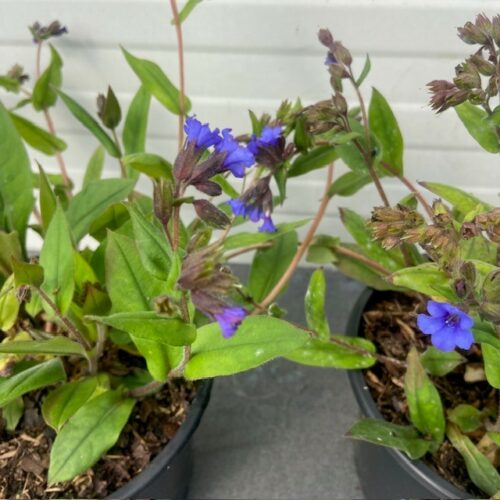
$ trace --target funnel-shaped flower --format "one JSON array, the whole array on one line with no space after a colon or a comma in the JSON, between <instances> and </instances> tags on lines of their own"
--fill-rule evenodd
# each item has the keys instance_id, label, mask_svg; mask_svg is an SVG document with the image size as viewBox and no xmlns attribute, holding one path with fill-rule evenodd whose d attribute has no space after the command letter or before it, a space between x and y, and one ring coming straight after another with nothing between
<instances>
[{"instance_id":1,"label":"funnel-shaped flower","mask_svg":"<svg viewBox=\"0 0 500 500\"><path fill-rule=\"evenodd\" d=\"M222 132L222 138L215 148L218 153L225 153L225 155L222 166L224 171L230 170L235 177L241 178L245 176L245 168L252 166L255 162L254 155L245 147L240 145L234 138L229 129L224 129Z\"/></svg>"}]
</instances>

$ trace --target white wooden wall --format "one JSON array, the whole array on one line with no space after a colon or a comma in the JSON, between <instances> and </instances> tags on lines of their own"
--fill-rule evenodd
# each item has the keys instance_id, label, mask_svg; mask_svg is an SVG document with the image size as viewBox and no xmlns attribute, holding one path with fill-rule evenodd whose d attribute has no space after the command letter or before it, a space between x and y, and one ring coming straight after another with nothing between
<instances>
[{"instance_id":1,"label":"white wooden wall","mask_svg":"<svg viewBox=\"0 0 500 500\"><path fill-rule=\"evenodd\" d=\"M500 184L500 166L497 159L481 150L467 134L452 110L438 117L429 109L425 84L432 79L451 78L455 67L471 50L456 37L456 28L480 12L492 15L500 12L500 1L430 0L204 0L184 24L186 52L187 91L193 102L193 110L199 118L219 127L233 127L237 133L249 130L248 109L273 112L282 98L301 97L306 104L326 98L330 91L324 61L324 51L315 38L318 29L325 26L353 52L356 68L361 69L366 51L371 55L372 71L365 84L365 94L369 97L371 85L376 86L391 102L405 138L405 167L409 177L418 180L449 182L471 191L493 203L497 203ZM68 27L70 34L54 41L64 60L64 90L91 110L95 109L95 97L111 83L125 109L139 82L122 58L119 43L135 54L158 62L175 83L177 79L175 35L167 0L0 0L0 72L4 72L16 61L33 75L35 50L26 27L37 20L45 24L56 18ZM53 115L57 131L70 145L64 156L77 182L96 143L60 104ZM316 171L306 179L291 180L286 207L277 212L276 219L280 222L312 215L323 190L322 171ZM148 150L172 158L175 152L177 120L154 102L151 113ZM373 189L367 188L356 197L339 199L332 204L321 230L342 233L335 206L349 206L365 214L379 201ZM395 180L387 181L387 193L395 203L406 192ZM51 171L57 171L55 160L36 153L36 157ZM12 96L2 93L0 97L7 105L14 102ZM107 172L118 168L110 158ZM339 164L336 175L344 170Z\"/></svg>"}]
</instances>

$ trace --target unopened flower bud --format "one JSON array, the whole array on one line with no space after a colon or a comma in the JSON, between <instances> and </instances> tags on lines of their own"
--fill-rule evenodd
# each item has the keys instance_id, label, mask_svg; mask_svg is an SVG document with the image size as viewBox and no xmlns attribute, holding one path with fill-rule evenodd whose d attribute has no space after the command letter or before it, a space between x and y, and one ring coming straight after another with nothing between
<instances>
[{"instance_id":1,"label":"unopened flower bud","mask_svg":"<svg viewBox=\"0 0 500 500\"><path fill-rule=\"evenodd\" d=\"M101 94L97 96L97 113L103 124L110 129L115 129L119 124L121 120L121 109L118 101L110 85L108 87L107 95L105 96Z\"/></svg>"},{"instance_id":2,"label":"unopened flower bud","mask_svg":"<svg viewBox=\"0 0 500 500\"><path fill-rule=\"evenodd\" d=\"M460 231L461 237L466 240L474 237L479 235L481 233L480 232L477 226L472 222L466 222L462 224Z\"/></svg>"},{"instance_id":3,"label":"unopened flower bud","mask_svg":"<svg viewBox=\"0 0 500 500\"><path fill-rule=\"evenodd\" d=\"M492 36L498 48L499 46L500 48L500 15L497 14L497 15L493 17L492 22L492 31L491 29Z\"/></svg>"},{"instance_id":4,"label":"unopened flower bud","mask_svg":"<svg viewBox=\"0 0 500 500\"><path fill-rule=\"evenodd\" d=\"M318 33L318 38L321 44L330 49L333 49L334 40L330 30L326 29L320 29Z\"/></svg>"},{"instance_id":5,"label":"unopened flower bud","mask_svg":"<svg viewBox=\"0 0 500 500\"><path fill-rule=\"evenodd\" d=\"M488 37L476 26L472 22L468 22L462 27L458 27L458 35L465 43L470 44L484 44L488 42Z\"/></svg>"},{"instance_id":6,"label":"unopened flower bud","mask_svg":"<svg viewBox=\"0 0 500 500\"><path fill-rule=\"evenodd\" d=\"M352 64L352 57L349 50L345 47L343 46L341 42L335 42L334 47L332 51L335 58L344 64L344 65L349 66Z\"/></svg>"},{"instance_id":7,"label":"unopened flower bud","mask_svg":"<svg viewBox=\"0 0 500 500\"><path fill-rule=\"evenodd\" d=\"M473 54L470 58L471 63L475 66L480 73L485 76L490 76L495 74L495 65L488 61L478 54Z\"/></svg>"},{"instance_id":8,"label":"unopened flower bud","mask_svg":"<svg viewBox=\"0 0 500 500\"><path fill-rule=\"evenodd\" d=\"M226 227L230 224L230 220L225 213L220 210L207 200L195 200L193 204L198 217L211 226L217 228L221 229Z\"/></svg>"},{"instance_id":9,"label":"unopened flower bud","mask_svg":"<svg viewBox=\"0 0 500 500\"><path fill-rule=\"evenodd\" d=\"M347 102L343 95L338 92L332 97L333 102L334 106L337 111L343 115L347 114L348 107Z\"/></svg>"},{"instance_id":10,"label":"unopened flower bud","mask_svg":"<svg viewBox=\"0 0 500 500\"><path fill-rule=\"evenodd\" d=\"M473 63L467 61L459 65L455 68L456 76L453 81L458 88L463 90L481 88L481 78L477 69Z\"/></svg>"},{"instance_id":11,"label":"unopened flower bud","mask_svg":"<svg viewBox=\"0 0 500 500\"><path fill-rule=\"evenodd\" d=\"M33 41L36 43L40 43L52 37L57 37L62 35L68 32L67 28L61 25L59 21L53 21L50 25L46 26L42 26L39 22L35 22L29 29L33 37Z\"/></svg>"}]
</instances>

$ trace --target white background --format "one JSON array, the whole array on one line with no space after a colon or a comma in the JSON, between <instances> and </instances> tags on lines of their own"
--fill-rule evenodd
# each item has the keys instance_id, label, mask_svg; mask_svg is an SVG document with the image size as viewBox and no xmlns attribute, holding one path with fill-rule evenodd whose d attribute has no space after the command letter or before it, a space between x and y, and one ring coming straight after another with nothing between
<instances>
[{"instance_id":1,"label":"white background","mask_svg":"<svg viewBox=\"0 0 500 500\"><path fill-rule=\"evenodd\" d=\"M367 99L374 85L390 100L400 124L405 141L405 170L411 179L453 183L497 205L500 183L500 166L496 157L482 151L464 130L452 109L438 117L429 108L425 84L432 79L452 79L454 67L474 49L458 40L455 29L481 12L491 15L500 12L500 1L418 0L204 0L184 23L187 91L193 102L193 110L199 118L221 128L232 127L236 133L249 131L248 109L273 112L283 98L301 97L306 104L329 97L330 89L324 61L324 49L316 40L318 28L326 27L352 51L357 71L361 71L367 51L372 59L372 71L364 86ZM68 27L70 34L54 41L64 60L63 89L90 110L95 110L95 96L111 83L125 109L140 84L120 54L119 43L138 56L158 62L173 81L177 82L175 32L170 23L171 17L168 0L0 0L0 73L4 73L17 61L32 75L36 51L26 27L37 20L46 25L56 18ZM64 155L77 184L97 142L59 104L53 114L57 133L70 145ZM305 178L290 181L287 204L278 210L275 218L280 222L311 216L321 196L324 171L319 170ZM177 120L156 103L152 105L147 149L171 159L175 156ZM352 198L340 198L332 203L321 230L343 234L337 215L337 206L349 206L366 215L380 201L370 186ZM385 183L391 201L396 202L406 193L400 184L391 179ZM55 159L32 153L50 171L57 172ZM107 161L107 176L118 172L115 160ZM13 96L0 91L0 98L9 106L15 102ZM142 189L149 190L148 182L142 182ZM345 170L338 164L336 176ZM41 116L33 117L42 124Z\"/></svg>"}]
</instances>

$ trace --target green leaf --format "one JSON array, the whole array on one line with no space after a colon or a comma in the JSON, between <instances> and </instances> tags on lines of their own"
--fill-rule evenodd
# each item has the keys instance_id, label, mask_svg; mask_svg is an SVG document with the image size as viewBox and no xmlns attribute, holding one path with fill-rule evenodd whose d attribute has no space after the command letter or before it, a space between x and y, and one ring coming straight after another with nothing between
<instances>
[{"instance_id":1,"label":"green leaf","mask_svg":"<svg viewBox=\"0 0 500 500\"><path fill-rule=\"evenodd\" d=\"M86 168L82 184L82 190L86 187L91 183L95 181L100 181L104 165L105 154L105 150L103 146L98 146L90 158Z\"/></svg>"},{"instance_id":2,"label":"green leaf","mask_svg":"<svg viewBox=\"0 0 500 500\"><path fill-rule=\"evenodd\" d=\"M75 286L74 277L75 264L74 266L73 246L70 229L64 213L61 207L57 206L47 231L40 255L40 264L44 271L44 279L41 288L55 302L62 314L66 314L72 301Z\"/></svg>"},{"instance_id":3,"label":"green leaf","mask_svg":"<svg viewBox=\"0 0 500 500\"><path fill-rule=\"evenodd\" d=\"M89 229L89 234L98 241L102 241L106 238L108 230L115 231L119 229L130 220L129 211L128 213L127 206L123 203L119 202L112 205L105 209L92 223Z\"/></svg>"},{"instance_id":4,"label":"green leaf","mask_svg":"<svg viewBox=\"0 0 500 500\"><path fill-rule=\"evenodd\" d=\"M396 118L387 101L379 91L373 88L372 96L369 107L369 115L368 120L371 133L376 137L382 150L380 159L390 165L399 175L403 175L403 139Z\"/></svg>"},{"instance_id":5,"label":"green leaf","mask_svg":"<svg viewBox=\"0 0 500 500\"><path fill-rule=\"evenodd\" d=\"M338 155L343 162L353 171L366 173L367 169L366 161L363 155L352 141L345 144L338 145L336 148ZM358 140L363 149L367 148L365 141L365 133L364 128L356 119L350 118L349 123L352 131L357 133L361 136Z\"/></svg>"},{"instance_id":6,"label":"green leaf","mask_svg":"<svg viewBox=\"0 0 500 500\"><path fill-rule=\"evenodd\" d=\"M471 136L479 143L482 148L491 153L496 153L500 151L500 145L495 131L495 127L488 121L488 115L485 111L469 102L464 102L454 108L457 114Z\"/></svg>"},{"instance_id":7,"label":"green leaf","mask_svg":"<svg viewBox=\"0 0 500 500\"><path fill-rule=\"evenodd\" d=\"M248 282L248 287L253 298L258 303L262 301L274 287L278 282L288 267L295 255L298 243L298 237L296 231L291 231L274 240L272 247L258 250L254 257L250 271Z\"/></svg>"},{"instance_id":8,"label":"green leaf","mask_svg":"<svg viewBox=\"0 0 500 500\"><path fill-rule=\"evenodd\" d=\"M20 306L15 285L14 275L11 275L4 283L0 290L0 330L5 332L11 329L14 325L17 319ZM0 342L0 349L2 345Z\"/></svg>"},{"instance_id":9,"label":"green leaf","mask_svg":"<svg viewBox=\"0 0 500 500\"><path fill-rule=\"evenodd\" d=\"M438 196L449 202L454 208L464 215L477 208L478 204L483 206L485 210L489 210L493 208L492 206L480 200L476 197L457 188L443 184L432 182L419 182L422 186Z\"/></svg>"},{"instance_id":10,"label":"green leaf","mask_svg":"<svg viewBox=\"0 0 500 500\"><path fill-rule=\"evenodd\" d=\"M302 346L309 338L308 333L282 320L266 316L250 316L245 319L234 336L228 339L223 338L219 325L214 323L199 328L196 340L192 345L192 356L185 368L184 375L187 379L193 380L218 376L229 375L254 368L279 356L284 356Z\"/></svg>"},{"instance_id":11,"label":"green leaf","mask_svg":"<svg viewBox=\"0 0 500 500\"><path fill-rule=\"evenodd\" d=\"M0 200L1 209L7 221L7 227L3 227L9 232L16 230L22 245L24 244L27 225L34 203L33 190L33 179L29 159L25 147L4 106L0 103ZM2 223L0 219L0 229Z\"/></svg>"},{"instance_id":12,"label":"green leaf","mask_svg":"<svg viewBox=\"0 0 500 500\"><path fill-rule=\"evenodd\" d=\"M360 87L368 75L370 71L371 67L371 63L369 55L367 53L365 63L363 67L362 71L360 75L356 81L356 87Z\"/></svg>"},{"instance_id":13,"label":"green leaf","mask_svg":"<svg viewBox=\"0 0 500 500\"><path fill-rule=\"evenodd\" d=\"M135 182L130 179L102 179L102 180L91 182L71 200L67 213L68 221L73 233L75 240L78 241L88 233L91 223L111 205L120 201L127 197L133 190Z\"/></svg>"},{"instance_id":14,"label":"green leaf","mask_svg":"<svg viewBox=\"0 0 500 500\"><path fill-rule=\"evenodd\" d=\"M57 336L48 340L36 341L18 341L14 342L0 343L0 353L31 354L64 355L78 355L86 358L86 353L83 347L79 343L62 336Z\"/></svg>"},{"instance_id":15,"label":"green leaf","mask_svg":"<svg viewBox=\"0 0 500 500\"><path fill-rule=\"evenodd\" d=\"M500 475L488 459L480 452L469 438L461 434L457 426L453 424L449 424L447 428L447 436L453 445L458 451L464 459L469 476L474 484L489 495L495 495L500 489Z\"/></svg>"},{"instance_id":16,"label":"green leaf","mask_svg":"<svg viewBox=\"0 0 500 500\"><path fill-rule=\"evenodd\" d=\"M404 267L404 262L402 257L397 250L390 251L383 249L379 242L374 241L371 231L368 227L365 219L355 212L346 208L339 208L342 223L362 250L366 256L382 265L386 269L390 271L395 271Z\"/></svg>"},{"instance_id":17,"label":"green leaf","mask_svg":"<svg viewBox=\"0 0 500 500\"><path fill-rule=\"evenodd\" d=\"M481 346L484 362L486 378L491 386L495 387L496 389L500 389L500 350L484 342Z\"/></svg>"},{"instance_id":18,"label":"green leaf","mask_svg":"<svg viewBox=\"0 0 500 500\"><path fill-rule=\"evenodd\" d=\"M50 465L48 473L48 484L69 480L91 467L109 449L116 443L124 426L127 422L134 406L135 400L123 397L120 391L115 390L104 393L86 402L69 420L59 433L53 443L50 456Z\"/></svg>"},{"instance_id":19,"label":"green leaf","mask_svg":"<svg viewBox=\"0 0 500 500\"><path fill-rule=\"evenodd\" d=\"M25 142L37 150L48 155L54 155L57 153L65 150L67 146L65 142L52 134L39 127L32 122L16 114L11 112L10 115L12 121L17 130Z\"/></svg>"},{"instance_id":20,"label":"green leaf","mask_svg":"<svg viewBox=\"0 0 500 500\"><path fill-rule=\"evenodd\" d=\"M137 76L141 81L145 89L153 96L164 106L171 112L178 115L188 113L192 105L186 95L184 97L184 105L181 112L180 99L180 94L177 88L171 82L159 66L154 62L136 57L122 47L122 51L128 63Z\"/></svg>"},{"instance_id":21,"label":"green leaf","mask_svg":"<svg viewBox=\"0 0 500 500\"><path fill-rule=\"evenodd\" d=\"M113 311L120 312L146 311L152 309L152 299L164 292L163 283L155 279L144 269L136 246L133 240L125 236L110 232L106 249L106 286L113 305Z\"/></svg>"},{"instance_id":22,"label":"green leaf","mask_svg":"<svg viewBox=\"0 0 500 500\"><path fill-rule=\"evenodd\" d=\"M61 86L62 80L62 74L61 69L63 65L62 59L54 47L50 43L51 59L49 65L36 82L32 94L32 104L37 111L43 110L55 105L57 98L57 89Z\"/></svg>"},{"instance_id":23,"label":"green leaf","mask_svg":"<svg viewBox=\"0 0 500 500\"><path fill-rule=\"evenodd\" d=\"M230 183L222 174L218 174L210 179L210 180L215 182L220 185L224 193L230 197L231 198L237 198L241 195L240 194Z\"/></svg>"},{"instance_id":24,"label":"green leaf","mask_svg":"<svg viewBox=\"0 0 500 500\"><path fill-rule=\"evenodd\" d=\"M170 163L158 155L147 153L136 153L125 156L122 160L124 164L128 169L132 169L145 174L153 178L165 178L171 180L173 179L172 166Z\"/></svg>"},{"instance_id":25,"label":"green leaf","mask_svg":"<svg viewBox=\"0 0 500 500\"><path fill-rule=\"evenodd\" d=\"M37 288L41 286L44 280L44 270L40 265L27 263L13 259L12 264L15 281L16 286L29 285Z\"/></svg>"},{"instance_id":26,"label":"green leaf","mask_svg":"<svg viewBox=\"0 0 500 500\"><path fill-rule=\"evenodd\" d=\"M261 232L242 232L227 237L224 242L224 250L227 251L273 240L308 223L311 219L304 219L299 221L277 225L277 231L273 233Z\"/></svg>"},{"instance_id":27,"label":"green leaf","mask_svg":"<svg viewBox=\"0 0 500 500\"><path fill-rule=\"evenodd\" d=\"M5 421L6 425L5 429L11 432L15 430L24 413L24 402L21 396L9 403L3 407L2 412L2 416Z\"/></svg>"},{"instance_id":28,"label":"green leaf","mask_svg":"<svg viewBox=\"0 0 500 500\"><path fill-rule=\"evenodd\" d=\"M443 298L452 302L456 302L456 296L451 287L449 277L434 263L425 263L413 267L402 269L394 273L388 278L390 282L397 286L407 288L414 291L422 293L431 297L436 297Z\"/></svg>"},{"instance_id":29,"label":"green leaf","mask_svg":"<svg viewBox=\"0 0 500 500\"><path fill-rule=\"evenodd\" d=\"M183 23L192 11L202 0L188 0L182 9L179 14L179 23ZM175 20L174 17L171 21L171 25L175 25Z\"/></svg>"},{"instance_id":30,"label":"green leaf","mask_svg":"<svg viewBox=\"0 0 500 500\"><path fill-rule=\"evenodd\" d=\"M333 162L338 156L335 149L331 146L318 146L305 153L300 154L291 165L288 171L288 177L295 177L323 167Z\"/></svg>"},{"instance_id":31,"label":"green leaf","mask_svg":"<svg viewBox=\"0 0 500 500\"><path fill-rule=\"evenodd\" d=\"M163 228L156 217L150 220L134 205L129 205L128 208L132 222L135 241L143 264L147 271L159 279L167 279L172 269L172 261L173 257L171 249Z\"/></svg>"},{"instance_id":32,"label":"green leaf","mask_svg":"<svg viewBox=\"0 0 500 500\"><path fill-rule=\"evenodd\" d=\"M446 352L439 350L432 346L429 346L426 350L420 357L423 366L429 374L437 376L443 376L453 371L458 366L467 360L456 351Z\"/></svg>"},{"instance_id":33,"label":"green leaf","mask_svg":"<svg viewBox=\"0 0 500 500\"><path fill-rule=\"evenodd\" d=\"M40 175L40 197L39 201L40 205L40 211L42 223L42 226L45 232L47 231L53 216L57 208L57 200L51 186L48 178L45 172L42 168L40 164L38 164Z\"/></svg>"},{"instance_id":34,"label":"green leaf","mask_svg":"<svg viewBox=\"0 0 500 500\"><path fill-rule=\"evenodd\" d=\"M4 379L0 378L0 408L26 393L65 380L66 376L61 360L57 358L37 364L8 378Z\"/></svg>"},{"instance_id":35,"label":"green leaf","mask_svg":"<svg viewBox=\"0 0 500 500\"><path fill-rule=\"evenodd\" d=\"M50 392L43 401L42 406L42 414L47 424L58 432L71 417L92 397L94 397L109 389L109 381L107 375L97 375L80 380L67 383Z\"/></svg>"},{"instance_id":36,"label":"green leaf","mask_svg":"<svg viewBox=\"0 0 500 500\"><path fill-rule=\"evenodd\" d=\"M0 272L4 277L8 277L13 272L12 259L18 260L22 260L22 250L18 234L16 231L9 233L0 230Z\"/></svg>"},{"instance_id":37,"label":"green leaf","mask_svg":"<svg viewBox=\"0 0 500 500\"><path fill-rule=\"evenodd\" d=\"M101 143L110 155L117 158L120 157L120 153L116 145L112 139L92 116L79 104L68 95L59 90L58 93L61 98L68 109L77 120Z\"/></svg>"},{"instance_id":38,"label":"green leaf","mask_svg":"<svg viewBox=\"0 0 500 500\"><path fill-rule=\"evenodd\" d=\"M494 347L498 350L500 350L500 338L498 338L491 324L486 322L483 322L476 320L472 329L473 334L475 342L483 344L488 344Z\"/></svg>"},{"instance_id":39,"label":"green leaf","mask_svg":"<svg viewBox=\"0 0 500 500\"><path fill-rule=\"evenodd\" d=\"M196 334L196 329L192 324L188 324L179 319L166 317L153 311L140 311L136 312L127 312L114 314L106 317L100 317L92 316L88 318L129 333L134 340L136 338L156 344L161 344L177 346L189 345L195 340Z\"/></svg>"},{"instance_id":40,"label":"green leaf","mask_svg":"<svg viewBox=\"0 0 500 500\"><path fill-rule=\"evenodd\" d=\"M421 362L418 352L414 346L410 351L407 358L407 370L404 379L404 388L409 410L410 417L411 421L419 431L425 435L431 436L433 440L431 448L435 451L442 442L444 438L446 423L442 404L439 393L434 385L427 375Z\"/></svg>"},{"instance_id":41,"label":"green leaf","mask_svg":"<svg viewBox=\"0 0 500 500\"><path fill-rule=\"evenodd\" d=\"M305 297L305 306L306 320L308 325L313 331L317 333L320 340L328 340L330 336L330 330L327 318L325 312L325 305L326 283L323 269L316 269L311 276L308 288Z\"/></svg>"},{"instance_id":42,"label":"green leaf","mask_svg":"<svg viewBox=\"0 0 500 500\"><path fill-rule=\"evenodd\" d=\"M402 451L407 454L410 459L418 459L425 455L429 450L430 442L420 438L414 427L393 424L382 420L366 418L357 422L349 431L348 436L375 444L397 449Z\"/></svg>"},{"instance_id":43,"label":"green leaf","mask_svg":"<svg viewBox=\"0 0 500 500\"><path fill-rule=\"evenodd\" d=\"M468 404L460 404L452 409L448 410L447 414L448 420L452 422L458 426L462 432L473 432L482 426L482 421L484 417L482 412L473 406Z\"/></svg>"},{"instance_id":44,"label":"green leaf","mask_svg":"<svg viewBox=\"0 0 500 500\"><path fill-rule=\"evenodd\" d=\"M366 172L360 171L349 171L338 178L332 183L328 191L328 195L331 197L335 195L342 196L350 196L356 193L365 186L371 183L372 180L370 175Z\"/></svg>"},{"instance_id":45,"label":"green leaf","mask_svg":"<svg viewBox=\"0 0 500 500\"><path fill-rule=\"evenodd\" d=\"M338 335L334 335L331 342L314 339L309 340L305 345L287 355L286 358L291 361L306 365L342 369L361 369L370 367L376 363L376 358L368 353L375 353L375 347L370 341L360 338ZM349 348L349 346L369 352L367 353L357 352Z\"/></svg>"},{"instance_id":46,"label":"green leaf","mask_svg":"<svg viewBox=\"0 0 500 500\"><path fill-rule=\"evenodd\" d=\"M0 77L0 87L1 87L10 92L18 93L20 89L21 85L20 81L18 79L3 75L1 76Z\"/></svg>"},{"instance_id":47,"label":"green leaf","mask_svg":"<svg viewBox=\"0 0 500 500\"><path fill-rule=\"evenodd\" d=\"M313 240L309 246L306 259L309 262L322 265L326 264L330 264L336 261L336 256L333 248L335 248L340 242L339 238L323 235L318 235Z\"/></svg>"}]
</instances>

